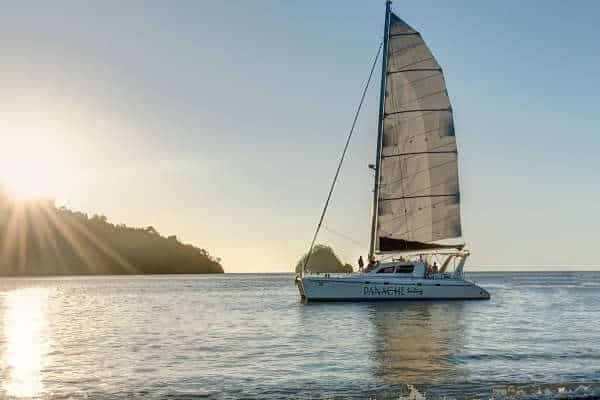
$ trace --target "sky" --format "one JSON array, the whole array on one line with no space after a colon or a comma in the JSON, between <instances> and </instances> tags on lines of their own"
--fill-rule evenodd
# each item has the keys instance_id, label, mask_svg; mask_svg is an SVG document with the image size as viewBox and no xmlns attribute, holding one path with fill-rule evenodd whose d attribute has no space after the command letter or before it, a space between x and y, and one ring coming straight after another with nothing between
<instances>
[{"instance_id":1,"label":"sky","mask_svg":"<svg viewBox=\"0 0 600 400\"><path fill-rule=\"evenodd\" d=\"M110 222L155 227L158 231L203 248L222 259L226 272L289 272L308 247L373 58L383 34L384 1L276 1L272 0L80 2L74 1L37 2L0 0L0 181L56 200L57 205L109 217ZM469 264L473 270L586 269L600 265L596 252L600 220L600 73L600 1L441 1L394 2L393 11L419 31L443 67L454 114L459 153L463 238L472 252ZM373 176L367 167L374 160L377 123L378 79L371 84L319 241L333 246L344 261L353 262L368 251Z\"/></svg>"}]
</instances>

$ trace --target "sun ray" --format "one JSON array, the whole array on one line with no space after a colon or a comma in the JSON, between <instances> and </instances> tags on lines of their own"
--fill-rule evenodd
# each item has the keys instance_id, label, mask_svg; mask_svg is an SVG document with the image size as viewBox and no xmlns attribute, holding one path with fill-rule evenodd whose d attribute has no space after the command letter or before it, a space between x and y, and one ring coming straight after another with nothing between
<instances>
[{"instance_id":1,"label":"sun ray","mask_svg":"<svg viewBox=\"0 0 600 400\"><path fill-rule=\"evenodd\" d=\"M139 271L117 252L108 245L100 238L88 230L85 226L81 224L77 221L73 219L69 219L71 226L81 234L85 236L90 242L94 244L102 251L116 262L129 273L138 273Z\"/></svg>"},{"instance_id":2,"label":"sun ray","mask_svg":"<svg viewBox=\"0 0 600 400\"><path fill-rule=\"evenodd\" d=\"M47 206L44 206L41 208L48 218L51 223L57 230L69 243L77 256L79 257L85 267L91 272L96 272L93 260L83 247L76 236L53 214L53 211L48 209Z\"/></svg>"},{"instance_id":3,"label":"sun ray","mask_svg":"<svg viewBox=\"0 0 600 400\"><path fill-rule=\"evenodd\" d=\"M57 266L62 265L61 260L59 260L60 251L59 253L55 240L53 241L54 237L46 235L44 230L46 227L47 221L40 211L40 205L36 204L33 204L27 208L27 213L33 222L31 225L32 231L41 252L39 261L44 264L51 261L53 265Z\"/></svg>"},{"instance_id":4,"label":"sun ray","mask_svg":"<svg viewBox=\"0 0 600 400\"><path fill-rule=\"evenodd\" d=\"M19 221L18 221L21 217L22 209L21 205L13 203L10 206L8 221L4 230L4 239L0 253L3 262L12 270L13 266L13 262L17 261L17 257L16 254L18 250L17 236Z\"/></svg>"},{"instance_id":5,"label":"sun ray","mask_svg":"<svg viewBox=\"0 0 600 400\"><path fill-rule=\"evenodd\" d=\"M66 219L67 223L60 220L47 205L42 207L50 220L81 256L85 258L86 265L92 269L92 272L96 272L93 261L85 251L83 245L78 237L77 233L88 241L88 243L94 246L128 272L131 273L139 273L139 271L125 259L102 240L91 232L84 226L72 218Z\"/></svg>"},{"instance_id":6,"label":"sun ray","mask_svg":"<svg viewBox=\"0 0 600 400\"><path fill-rule=\"evenodd\" d=\"M26 273L27 265L28 235L28 229L27 212L26 205L23 205L22 208L21 218L18 225L18 274L22 274Z\"/></svg>"},{"instance_id":7,"label":"sun ray","mask_svg":"<svg viewBox=\"0 0 600 400\"><path fill-rule=\"evenodd\" d=\"M20 275L27 273L32 268L42 268L44 264L48 262L64 266L64 257L56 239L62 237L80 260L88 271L92 273L101 272L101 267L106 267L106 260L116 264L128 273L140 273L135 267L103 240L74 218L56 215L57 211L47 203L15 201L11 206L8 218L3 233L4 238L0 251L3 263L13 268L15 274ZM29 241L34 239L38 245L36 247ZM40 266L28 265L37 261Z\"/></svg>"},{"instance_id":8,"label":"sun ray","mask_svg":"<svg viewBox=\"0 0 600 400\"><path fill-rule=\"evenodd\" d=\"M38 215L40 216L40 222L33 227L37 231L41 238L40 240L48 246L49 246L56 262L57 267L59 268L59 272L61 272L65 266L65 260L63 255L61 251L59 250L57 242L56 237L50 230L49 225L49 220L42 209L43 205L37 208Z\"/></svg>"}]
</instances>

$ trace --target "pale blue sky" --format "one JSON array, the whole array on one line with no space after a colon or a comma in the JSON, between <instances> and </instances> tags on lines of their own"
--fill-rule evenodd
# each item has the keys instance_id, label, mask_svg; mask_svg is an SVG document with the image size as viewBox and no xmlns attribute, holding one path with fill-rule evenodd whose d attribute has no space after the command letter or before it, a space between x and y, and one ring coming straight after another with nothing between
<instances>
[{"instance_id":1,"label":"pale blue sky","mask_svg":"<svg viewBox=\"0 0 600 400\"><path fill-rule=\"evenodd\" d=\"M174 234L221 257L228 272L289 271L308 245L363 85L382 33L384 1L229 1L26 2L0 2L0 141L4 158L19 137L36 143L50 166L27 163L27 155L18 158L38 180L50 182L47 193L71 208L106 214L112 222L155 226L162 234ZM393 11L421 32L444 69L454 111L459 148L464 239L472 250L471 267L481 269L496 267L589 267L600 264L595 253L600 223L600 110L600 1L395 1ZM374 159L378 82L373 82L325 225L363 243L363 247L326 232L320 238L336 247L345 260L352 262L367 250L372 179L366 166Z\"/></svg>"}]
</instances>

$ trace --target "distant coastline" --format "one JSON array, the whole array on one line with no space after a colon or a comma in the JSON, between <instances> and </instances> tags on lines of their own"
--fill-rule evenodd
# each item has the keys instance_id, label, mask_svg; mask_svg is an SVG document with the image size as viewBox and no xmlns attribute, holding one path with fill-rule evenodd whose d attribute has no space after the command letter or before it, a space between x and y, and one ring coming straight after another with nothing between
<instances>
[{"instance_id":1,"label":"distant coastline","mask_svg":"<svg viewBox=\"0 0 600 400\"><path fill-rule=\"evenodd\" d=\"M218 274L225 273L219 259L212 256L204 249L180 242L176 236L163 236L153 227L138 228L109 223L105 216L97 215L92 216L63 207L57 208L52 201L39 200L19 201L0 196L0 276L11 277L61 276L76 275L135 275L158 274Z\"/></svg>"}]
</instances>

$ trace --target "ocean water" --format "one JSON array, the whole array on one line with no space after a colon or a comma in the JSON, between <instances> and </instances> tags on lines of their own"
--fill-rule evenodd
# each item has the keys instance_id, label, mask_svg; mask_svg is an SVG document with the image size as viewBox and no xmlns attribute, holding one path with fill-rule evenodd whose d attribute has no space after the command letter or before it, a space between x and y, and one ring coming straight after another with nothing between
<instances>
[{"instance_id":1,"label":"ocean water","mask_svg":"<svg viewBox=\"0 0 600 400\"><path fill-rule=\"evenodd\" d=\"M179 399L289 398L328 399L537 399L600 398L600 273L472 273L468 276L489 290L493 298L485 301L300 304L292 274L202 276L86 277L22 279L3 278L0 283L0 398Z\"/></svg>"}]
</instances>

